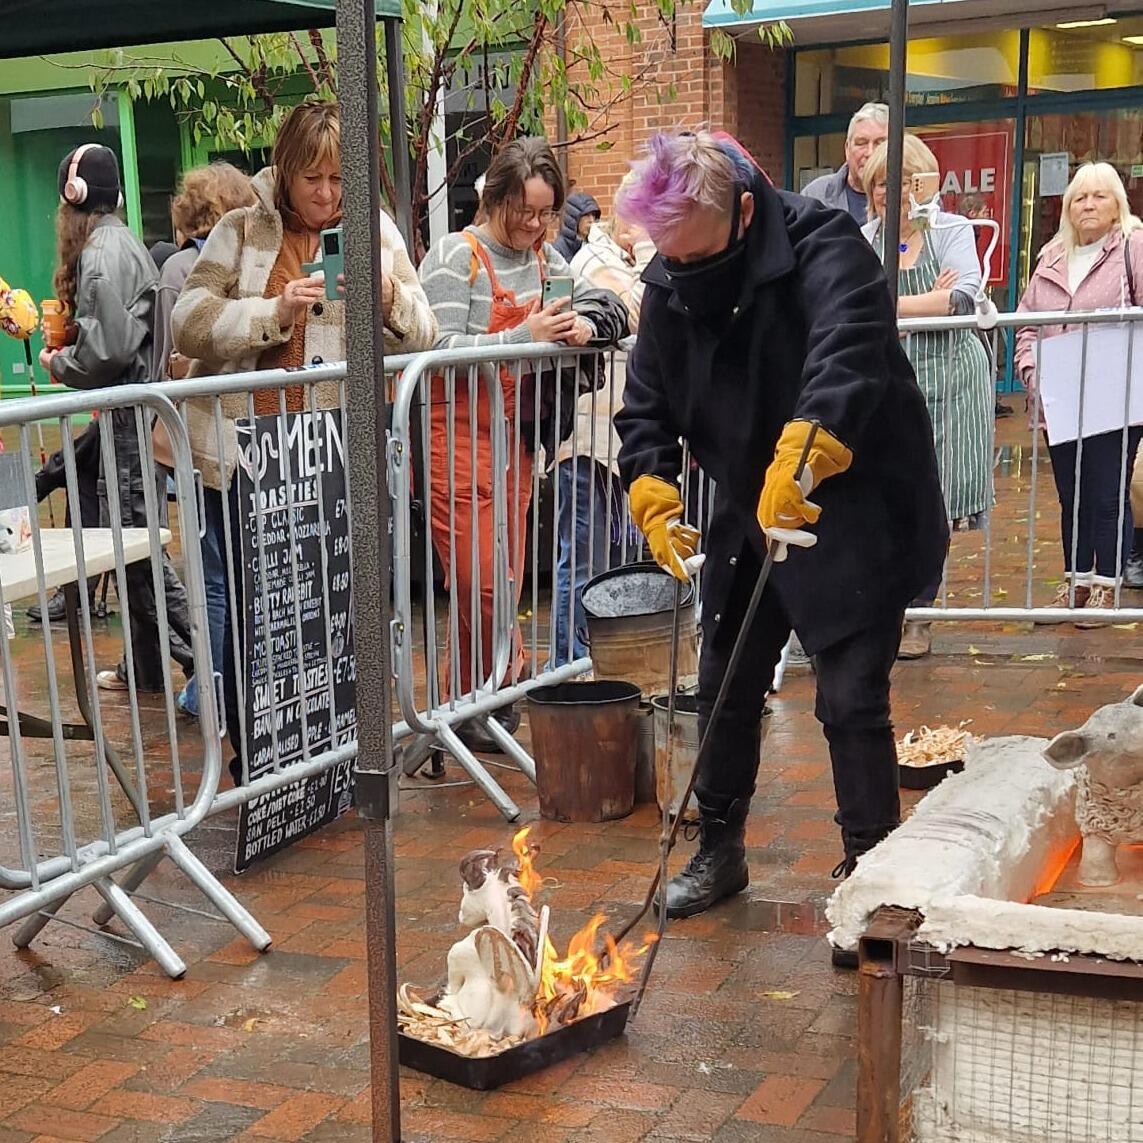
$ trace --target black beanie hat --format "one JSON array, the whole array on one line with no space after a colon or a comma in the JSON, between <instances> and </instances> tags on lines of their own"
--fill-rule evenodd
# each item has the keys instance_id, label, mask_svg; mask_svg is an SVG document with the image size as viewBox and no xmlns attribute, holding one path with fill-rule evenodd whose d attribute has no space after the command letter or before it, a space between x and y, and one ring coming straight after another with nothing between
<instances>
[{"instance_id":1,"label":"black beanie hat","mask_svg":"<svg viewBox=\"0 0 1143 1143\"><path fill-rule=\"evenodd\" d=\"M62 202L84 211L113 211L121 204L121 189L117 159L113 151L101 145L85 145L74 175L86 183L86 194L81 201L74 201L67 196L65 189L75 156L81 148L74 148L60 163L58 175L58 191Z\"/></svg>"}]
</instances>

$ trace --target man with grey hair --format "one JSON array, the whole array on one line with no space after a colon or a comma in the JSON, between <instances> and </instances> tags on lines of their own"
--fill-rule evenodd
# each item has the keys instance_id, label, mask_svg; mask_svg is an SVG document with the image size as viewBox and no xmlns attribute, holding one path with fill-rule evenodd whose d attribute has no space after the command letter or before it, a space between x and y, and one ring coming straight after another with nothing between
<instances>
[{"instance_id":1,"label":"man with grey hair","mask_svg":"<svg viewBox=\"0 0 1143 1143\"><path fill-rule=\"evenodd\" d=\"M819 177L807 185L802 194L834 208L847 211L863 226L868 220L868 204L862 185L862 173L867 160L879 144L885 140L888 133L889 112L886 104L872 102L864 104L850 120L845 146L845 162L837 172Z\"/></svg>"}]
</instances>

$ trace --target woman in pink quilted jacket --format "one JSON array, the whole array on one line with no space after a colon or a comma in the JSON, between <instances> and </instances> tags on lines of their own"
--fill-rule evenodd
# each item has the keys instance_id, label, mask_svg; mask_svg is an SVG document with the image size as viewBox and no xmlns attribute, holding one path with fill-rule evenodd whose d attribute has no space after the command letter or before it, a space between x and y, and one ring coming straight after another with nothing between
<instances>
[{"instance_id":1,"label":"woman in pink quilted jacket","mask_svg":"<svg viewBox=\"0 0 1143 1143\"><path fill-rule=\"evenodd\" d=\"M1110 163L1087 163L1080 167L1064 194L1060 230L1041 252L1038 263L1018 308L1019 312L1090 311L1127 307L1143 301L1143 233L1138 233L1143 223L1131 213L1122 181ZM1079 511L1075 516L1077 442L1052 443L1045 432L1061 508L1061 534L1066 574L1053 605L1067 608L1073 581L1076 607L1111 608L1136 536L1127 492L1143 426L1128 429L1127 472L1122 473L1123 443L1121 429L1084 438L1078 485ZM1016 338L1016 368L1032 402L1035 395L1038 328L1021 327ZM1045 340L1075 327L1053 325L1041 328ZM1118 522L1123 509L1122 532Z\"/></svg>"}]
</instances>

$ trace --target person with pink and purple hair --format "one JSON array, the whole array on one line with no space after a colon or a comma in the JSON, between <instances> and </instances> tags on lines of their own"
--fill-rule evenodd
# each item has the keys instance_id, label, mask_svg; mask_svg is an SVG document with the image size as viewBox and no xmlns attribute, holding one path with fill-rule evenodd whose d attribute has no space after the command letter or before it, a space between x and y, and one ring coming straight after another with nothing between
<instances>
[{"instance_id":1,"label":"person with pink and purple hair","mask_svg":"<svg viewBox=\"0 0 1143 1143\"><path fill-rule=\"evenodd\" d=\"M618 210L648 231L659 252L646 271L638 341L629 361L623 409L615 420L622 443L618 461L634 517L659 564L682 579L703 537L684 524L679 482L683 440L717 487L702 585L703 638L699 677L700 728L704 735L769 544L777 559L720 716L698 761L699 849L664 891L668 916L691 916L746 887L745 824L759 764L761 719L767 686L792 627L814 659L817 676L816 712L829 743L844 853L835 875L842 876L900 821L895 745L890 716L890 680L907 603L942 567L948 534L928 413L897 334L895 313L881 266L851 216L774 187L733 138L702 133L656 135L619 199Z\"/></svg>"}]
</instances>

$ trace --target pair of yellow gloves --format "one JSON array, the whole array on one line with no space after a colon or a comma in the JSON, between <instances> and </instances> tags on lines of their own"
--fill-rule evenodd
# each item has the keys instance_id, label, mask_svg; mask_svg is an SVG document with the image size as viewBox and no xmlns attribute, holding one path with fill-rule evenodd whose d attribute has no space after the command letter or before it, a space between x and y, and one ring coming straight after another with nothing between
<instances>
[{"instance_id":1,"label":"pair of yellow gloves","mask_svg":"<svg viewBox=\"0 0 1143 1143\"><path fill-rule=\"evenodd\" d=\"M786 542L808 546L817 539L805 540L802 525L815 523L820 517L820 507L807 500L805 495L829 477L847 471L853 460L852 451L819 426L807 454L801 480L796 479L798 467L812 423L794 420L786 424L765 477L756 512L759 524L768 538L778 541L784 559ZM689 561L696 556L700 539L699 531L682 523L684 508L678 487L656 476L637 477L628 492L632 518L645 536L657 564L683 582L690 579Z\"/></svg>"}]
</instances>

